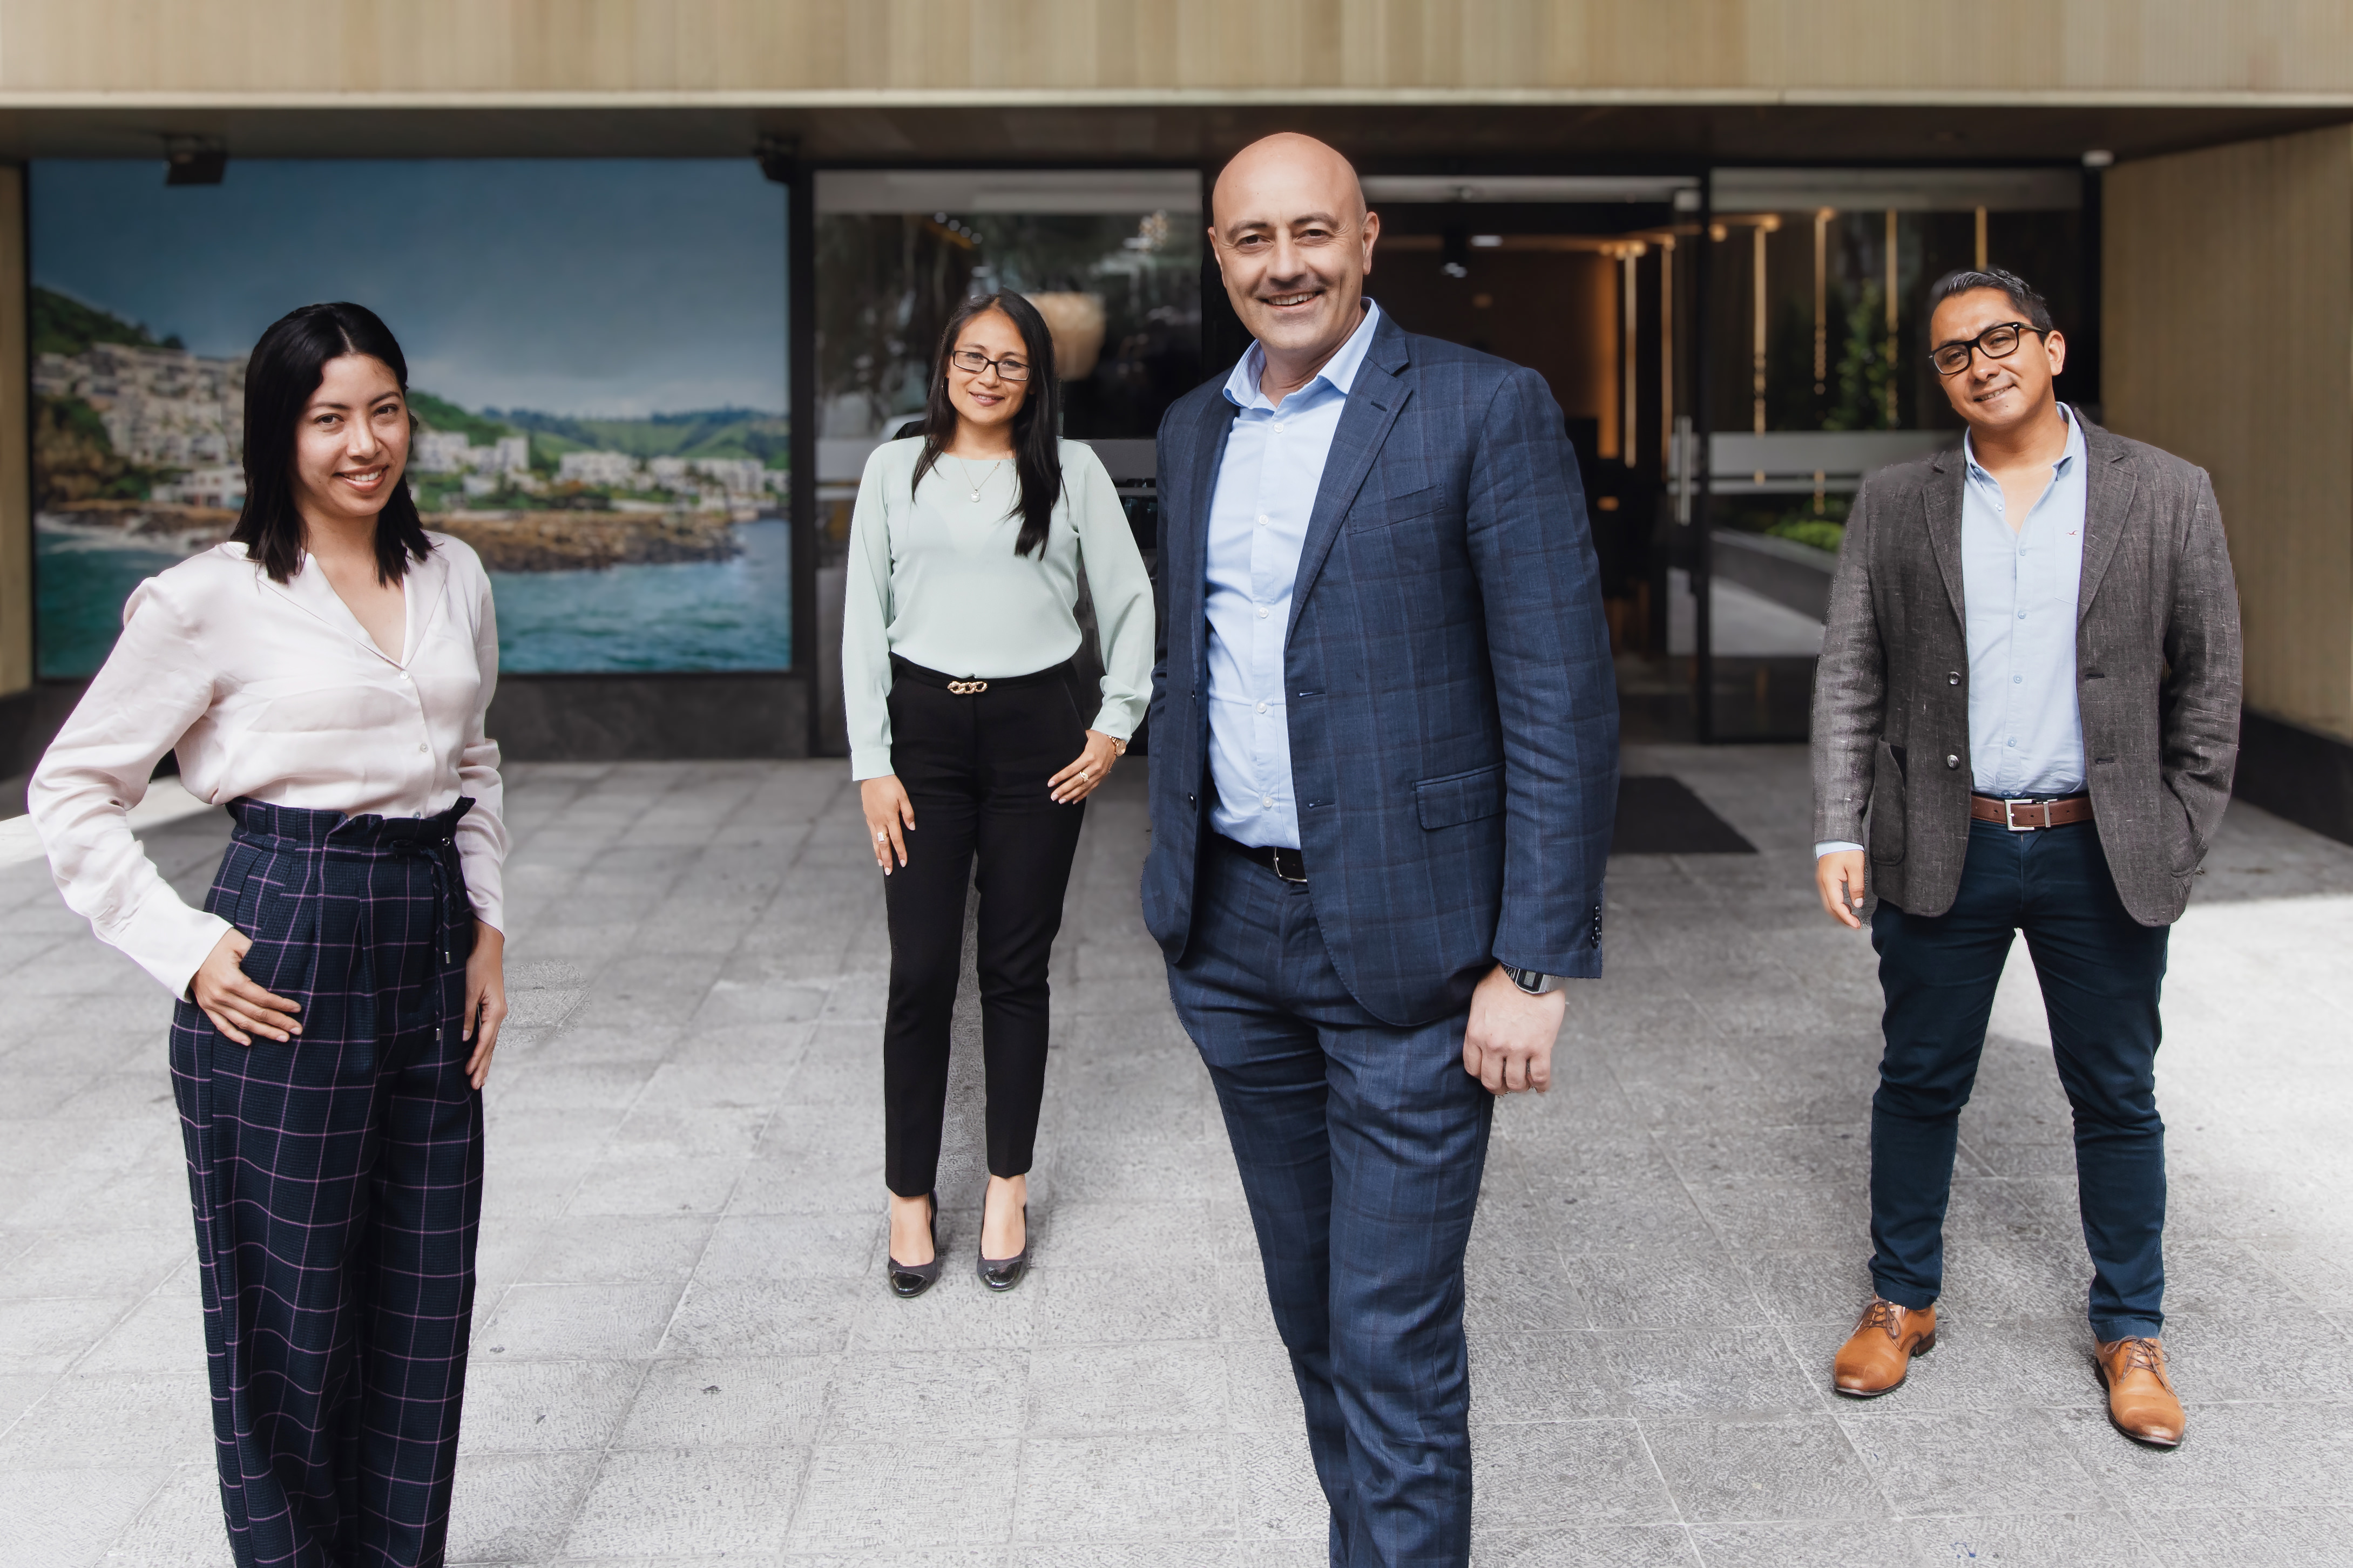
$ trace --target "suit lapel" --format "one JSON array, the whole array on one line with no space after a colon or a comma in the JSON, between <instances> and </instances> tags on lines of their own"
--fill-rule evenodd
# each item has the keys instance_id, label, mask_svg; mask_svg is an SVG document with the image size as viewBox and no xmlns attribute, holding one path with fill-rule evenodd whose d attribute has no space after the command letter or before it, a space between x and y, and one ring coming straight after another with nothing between
<instances>
[{"instance_id":1,"label":"suit lapel","mask_svg":"<svg viewBox=\"0 0 2353 1568\"><path fill-rule=\"evenodd\" d=\"M2126 526L2131 505L2137 490L2137 476L2125 459L2128 449L2104 429L2084 422L2086 463L2085 530L2078 594L2078 623L2087 615Z\"/></svg>"},{"instance_id":2,"label":"suit lapel","mask_svg":"<svg viewBox=\"0 0 2353 1568\"><path fill-rule=\"evenodd\" d=\"M1939 455L1932 466L1936 478L1923 491L1930 546L1946 586L1957 622L1967 629L1962 550L1963 485L1967 482L1967 456L1957 449Z\"/></svg>"},{"instance_id":3,"label":"suit lapel","mask_svg":"<svg viewBox=\"0 0 2353 1568\"><path fill-rule=\"evenodd\" d=\"M1402 330L1385 315L1349 391L1326 458L1305 537L1293 592L1290 630L1297 625L1304 603L1335 541L1341 524L1411 390L1404 374L1410 363Z\"/></svg>"},{"instance_id":4,"label":"suit lapel","mask_svg":"<svg viewBox=\"0 0 2353 1568\"><path fill-rule=\"evenodd\" d=\"M1187 517L1182 519L1181 554L1177 563L1187 603L1174 606L1185 614L1192 677L1197 683L1204 678L1207 627L1205 606L1207 539L1222 456L1239 409L1220 391L1204 405L1196 432Z\"/></svg>"}]
</instances>

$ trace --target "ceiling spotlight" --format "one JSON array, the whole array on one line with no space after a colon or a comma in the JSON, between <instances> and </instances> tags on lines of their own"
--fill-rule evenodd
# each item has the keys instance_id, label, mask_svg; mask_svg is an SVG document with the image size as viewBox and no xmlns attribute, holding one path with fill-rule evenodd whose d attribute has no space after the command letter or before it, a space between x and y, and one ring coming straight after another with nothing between
<instances>
[{"instance_id":1,"label":"ceiling spotlight","mask_svg":"<svg viewBox=\"0 0 2353 1568\"><path fill-rule=\"evenodd\" d=\"M2107 168L2115 163L2115 155L2112 151L2101 149L2084 151L2080 157L2084 167L2095 170Z\"/></svg>"},{"instance_id":2,"label":"ceiling spotlight","mask_svg":"<svg viewBox=\"0 0 2353 1568\"><path fill-rule=\"evenodd\" d=\"M174 136L165 138L167 186L219 184L223 182L227 154L224 146L216 140L192 136Z\"/></svg>"}]
</instances>

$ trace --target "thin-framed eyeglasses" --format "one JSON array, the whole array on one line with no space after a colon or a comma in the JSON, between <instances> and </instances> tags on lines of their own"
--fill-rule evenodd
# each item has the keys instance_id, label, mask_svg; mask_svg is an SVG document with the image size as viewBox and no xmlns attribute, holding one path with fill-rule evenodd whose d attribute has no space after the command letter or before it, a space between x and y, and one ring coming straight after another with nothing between
<instances>
[{"instance_id":1,"label":"thin-framed eyeglasses","mask_svg":"<svg viewBox=\"0 0 2353 1568\"><path fill-rule=\"evenodd\" d=\"M1950 377L1968 370L1973 351L1982 352L1989 360L2005 359L2016 352L2022 333L2031 332L2044 336L2044 330L2021 321L2008 321L1989 326L1970 340L1950 342L1933 349L1930 359L1940 374Z\"/></svg>"},{"instance_id":2,"label":"thin-framed eyeglasses","mask_svg":"<svg viewBox=\"0 0 2353 1568\"><path fill-rule=\"evenodd\" d=\"M1027 360L1014 354L994 359L976 350L963 349L953 352L950 357L951 363L958 370L969 374L979 375L994 367L1001 379L1008 382L1023 382L1028 378L1029 367Z\"/></svg>"}]
</instances>

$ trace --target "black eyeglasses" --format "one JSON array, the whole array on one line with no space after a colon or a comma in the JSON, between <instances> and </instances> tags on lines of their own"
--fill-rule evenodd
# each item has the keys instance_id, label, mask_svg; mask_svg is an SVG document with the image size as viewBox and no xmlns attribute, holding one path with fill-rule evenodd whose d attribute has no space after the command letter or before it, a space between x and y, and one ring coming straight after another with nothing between
<instances>
[{"instance_id":1,"label":"black eyeglasses","mask_svg":"<svg viewBox=\"0 0 2353 1568\"><path fill-rule=\"evenodd\" d=\"M955 368L967 374L977 375L985 373L994 365L1000 378L1008 382L1026 382L1029 368L1026 360L1014 355L994 360L976 350L957 350L951 354L951 363Z\"/></svg>"},{"instance_id":2,"label":"black eyeglasses","mask_svg":"<svg viewBox=\"0 0 2353 1568\"><path fill-rule=\"evenodd\" d=\"M1969 367L1973 350L1982 352L1989 360L2005 359L2017 351L2022 332L2033 332L2041 335L2044 331L2024 322L2010 321L1989 326L1972 339L1941 344L1932 351L1931 359L1937 371L1946 377L1960 374Z\"/></svg>"}]
</instances>

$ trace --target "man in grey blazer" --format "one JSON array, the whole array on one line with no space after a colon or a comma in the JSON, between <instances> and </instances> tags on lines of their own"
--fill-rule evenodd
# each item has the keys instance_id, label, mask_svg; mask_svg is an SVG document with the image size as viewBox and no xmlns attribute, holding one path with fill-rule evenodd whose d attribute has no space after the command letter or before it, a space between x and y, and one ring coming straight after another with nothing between
<instances>
[{"instance_id":1,"label":"man in grey blazer","mask_svg":"<svg viewBox=\"0 0 2353 1568\"><path fill-rule=\"evenodd\" d=\"M1996 987L2015 933L2023 931L2046 1004L2058 1071L2073 1108L2083 1226L2094 1269L2087 1304L2114 1425L2137 1441L2170 1447L2185 1427L2162 1352L2163 1126L2154 1101L2154 1066L2168 938L2227 803L2236 755L2242 654L2233 579L2211 485L2195 466L2096 427L2053 396L2067 349L2040 294L2009 272L1950 274L1932 290L1931 355L1949 401L1968 426L1962 447L1874 474L1855 500L1833 584L1815 697L1812 747L1818 890L1829 913L1857 930L1868 889L1879 897L1869 921L1885 999L1884 1053L1872 1114L1872 1300L1833 1366L1839 1393L1875 1397L1902 1384L1912 1354L1932 1348L1958 1114L1972 1088Z\"/></svg>"}]
</instances>

